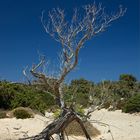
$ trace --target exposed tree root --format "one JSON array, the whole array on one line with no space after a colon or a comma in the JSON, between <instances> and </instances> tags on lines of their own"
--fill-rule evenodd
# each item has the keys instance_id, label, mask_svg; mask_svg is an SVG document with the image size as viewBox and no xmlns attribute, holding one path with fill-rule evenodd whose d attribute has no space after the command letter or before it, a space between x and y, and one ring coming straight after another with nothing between
<instances>
[{"instance_id":1,"label":"exposed tree root","mask_svg":"<svg viewBox=\"0 0 140 140\"><path fill-rule=\"evenodd\" d=\"M85 128L83 123L79 116L72 110L70 109L64 109L64 110L60 117L50 124L39 134L35 136L25 138L21 138L20 140L24 140L28 139L33 140L53 140L52 135L57 134L59 136L60 140L65 140L64 132L66 127L74 120L78 122L76 123L79 123L87 139L87 140L91 140L91 139L86 129Z\"/></svg>"}]
</instances>

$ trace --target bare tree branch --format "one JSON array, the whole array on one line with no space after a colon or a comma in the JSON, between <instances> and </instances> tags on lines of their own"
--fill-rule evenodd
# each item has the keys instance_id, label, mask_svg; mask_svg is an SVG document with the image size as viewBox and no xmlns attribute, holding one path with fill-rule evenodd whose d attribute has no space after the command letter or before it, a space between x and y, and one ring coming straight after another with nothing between
<instances>
[{"instance_id":1,"label":"bare tree branch","mask_svg":"<svg viewBox=\"0 0 140 140\"><path fill-rule=\"evenodd\" d=\"M75 9L73 16L72 16L68 18L65 14L64 10L63 10L59 8L53 9L49 12L48 16L49 18L47 22L46 22L43 10L41 17L41 22L44 28L46 33L47 33L55 40L60 43L61 53L60 58L61 56L60 72L59 76L56 78L53 77L48 74L46 75L43 73L38 71L41 66L45 64L45 60L43 57L38 64L33 66L30 72L35 77L41 81L41 84L51 89L51 93L55 95L55 98L57 103L62 110L62 113L59 118L45 128L39 135L30 138L37 139L44 139L49 140L52 135L55 134L62 134L62 139L64 139L63 134L64 131L66 127L71 121L76 120L80 125L86 136L87 140L91 140L91 139L86 130L80 118L81 116L77 112L72 109L74 108L67 108L65 104L64 98L63 83L67 75L77 66L79 57L79 53L81 49L85 44L88 40L93 38L100 33L104 31L110 26L112 22L123 16L127 9L123 9L120 5L118 12L117 12L113 14L107 14L101 4L96 4L95 2L92 4L84 6L81 10ZM85 116L85 117L89 117L90 113L94 111L102 106L104 102L104 98L101 98L101 102L100 106L94 106L89 110ZM24 73L26 75L25 70Z\"/></svg>"},{"instance_id":2,"label":"bare tree branch","mask_svg":"<svg viewBox=\"0 0 140 140\"><path fill-rule=\"evenodd\" d=\"M93 3L95 4L84 6L82 10L82 18L79 18L78 13L78 9L75 9L71 21L67 20L65 15L64 10L58 8L53 10L49 12L49 19L48 23L45 22L44 15L44 10L42 13L41 20L42 24L45 29L46 33L50 34L55 40L61 43L63 60L63 66L58 82L59 84L63 82L68 73L75 68L78 62L78 57L80 49L82 48L86 41L98 34L102 32L114 21L123 16L127 9L123 9L121 5L119 8L119 11L114 14L109 15L105 13L104 9L100 3L97 6L95 2Z\"/></svg>"},{"instance_id":3,"label":"bare tree branch","mask_svg":"<svg viewBox=\"0 0 140 140\"><path fill-rule=\"evenodd\" d=\"M89 101L93 103L92 104L88 110L87 111L86 115L84 115L88 117L86 118L89 118L91 114L92 113L97 110L101 109L106 101L108 100L109 96L108 97L109 91L109 86L105 86L105 82L103 81L102 80L101 86L101 90L100 97L98 98L100 98L100 102L98 102L99 99L97 100L96 96L93 90L92 89L91 87L90 92L89 91L90 96L93 96L88 100L91 100Z\"/></svg>"},{"instance_id":4,"label":"bare tree branch","mask_svg":"<svg viewBox=\"0 0 140 140\"><path fill-rule=\"evenodd\" d=\"M26 72L28 68L28 67L27 65L23 71L23 74L27 80L29 85L31 85L31 82Z\"/></svg>"}]
</instances>

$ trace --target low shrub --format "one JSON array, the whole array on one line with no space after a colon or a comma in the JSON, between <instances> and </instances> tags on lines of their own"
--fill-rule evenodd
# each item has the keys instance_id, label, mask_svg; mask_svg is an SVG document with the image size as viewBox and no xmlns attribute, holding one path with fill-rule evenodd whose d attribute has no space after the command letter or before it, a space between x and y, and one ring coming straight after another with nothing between
<instances>
[{"instance_id":1,"label":"low shrub","mask_svg":"<svg viewBox=\"0 0 140 140\"><path fill-rule=\"evenodd\" d=\"M2 111L0 111L0 119L5 118L7 117L6 112Z\"/></svg>"},{"instance_id":2,"label":"low shrub","mask_svg":"<svg viewBox=\"0 0 140 140\"><path fill-rule=\"evenodd\" d=\"M75 106L76 113L77 112L82 115L84 115L85 112L83 106L78 104Z\"/></svg>"},{"instance_id":3,"label":"low shrub","mask_svg":"<svg viewBox=\"0 0 140 140\"><path fill-rule=\"evenodd\" d=\"M55 119L59 117L62 112L62 110L58 109L57 108L53 115Z\"/></svg>"},{"instance_id":4,"label":"low shrub","mask_svg":"<svg viewBox=\"0 0 140 140\"><path fill-rule=\"evenodd\" d=\"M18 119L22 119L31 118L33 116L30 112L23 108L17 108L19 109L15 109L13 112L14 117L16 117Z\"/></svg>"},{"instance_id":5,"label":"low shrub","mask_svg":"<svg viewBox=\"0 0 140 140\"><path fill-rule=\"evenodd\" d=\"M117 110L123 109L123 108L125 105L125 100L119 100L116 105L116 109L119 109Z\"/></svg>"},{"instance_id":6,"label":"low shrub","mask_svg":"<svg viewBox=\"0 0 140 140\"><path fill-rule=\"evenodd\" d=\"M66 133L69 135L82 136L84 136L83 130L81 128L79 124L79 122L78 124L75 120L73 121L68 125L66 129ZM84 125L90 136L96 137L97 136L100 134L100 131L94 127L93 126L90 122L86 121L88 122L84 122Z\"/></svg>"},{"instance_id":7,"label":"low shrub","mask_svg":"<svg viewBox=\"0 0 140 140\"><path fill-rule=\"evenodd\" d=\"M136 95L130 98L126 103L123 109L123 112L130 113L140 112L140 94L136 94Z\"/></svg>"},{"instance_id":8,"label":"low shrub","mask_svg":"<svg viewBox=\"0 0 140 140\"><path fill-rule=\"evenodd\" d=\"M36 88L36 85L34 85L30 86L25 84L19 83L14 83L3 81L1 82L0 83L0 108L7 110L10 110L19 107L28 107L36 110L42 113L44 113L46 109L50 108L51 105L52 107L55 103L55 102L52 96L48 93L42 91Z\"/></svg>"},{"instance_id":9,"label":"low shrub","mask_svg":"<svg viewBox=\"0 0 140 140\"><path fill-rule=\"evenodd\" d=\"M103 104L103 108L107 109L111 106L111 102L108 101Z\"/></svg>"}]
</instances>

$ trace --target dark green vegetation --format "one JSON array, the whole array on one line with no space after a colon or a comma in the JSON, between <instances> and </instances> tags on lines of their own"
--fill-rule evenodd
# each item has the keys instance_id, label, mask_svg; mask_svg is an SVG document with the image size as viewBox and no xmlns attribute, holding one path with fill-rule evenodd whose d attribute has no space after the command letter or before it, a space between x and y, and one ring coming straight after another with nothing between
<instances>
[{"instance_id":1,"label":"dark green vegetation","mask_svg":"<svg viewBox=\"0 0 140 140\"><path fill-rule=\"evenodd\" d=\"M14 117L16 117L18 119L22 119L31 118L33 115L30 113L31 112L26 109L22 108L18 108L14 110L13 113Z\"/></svg>"},{"instance_id":2,"label":"dark green vegetation","mask_svg":"<svg viewBox=\"0 0 140 140\"><path fill-rule=\"evenodd\" d=\"M38 89L37 89L35 85L31 86L24 84L18 83L12 83L5 81L1 81L0 84L0 108L7 109L5 110L13 109L19 107L28 107L39 111L43 113L45 109L49 108L50 106L54 105L54 101L51 95L44 92Z\"/></svg>"},{"instance_id":3,"label":"dark green vegetation","mask_svg":"<svg viewBox=\"0 0 140 140\"><path fill-rule=\"evenodd\" d=\"M125 112L139 112L140 110L140 82L136 80L135 76L125 74L121 74L120 77L118 81L104 81L96 84L90 81L88 81L84 79L73 80L69 85L64 85L65 100L68 106L70 106L72 102L77 104L76 105L75 107L78 112L83 114L83 108L88 107L92 105L99 105L103 102L104 102L102 106L103 107L108 108L111 110L121 109ZM44 110L57 108L56 107L55 102L52 96L48 92L44 92L42 87L35 84L34 84L30 86L26 84L18 83L13 83L5 81L0 81L0 107L1 109L10 110L19 107L28 107L39 111L43 113L45 111ZM2 113L1 116L3 116Z\"/></svg>"},{"instance_id":4,"label":"dark green vegetation","mask_svg":"<svg viewBox=\"0 0 140 140\"><path fill-rule=\"evenodd\" d=\"M136 95L130 98L125 105L123 111L126 112L134 113L135 112L140 112L140 94L136 94Z\"/></svg>"},{"instance_id":5,"label":"dark green vegetation","mask_svg":"<svg viewBox=\"0 0 140 140\"><path fill-rule=\"evenodd\" d=\"M140 111L140 82L136 80L136 79L134 76L126 74L121 74L118 81L103 81L99 83L96 84L90 81L84 80L86 79L73 80L70 85L70 86L67 87L66 97L65 97L69 105L72 100L75 100L76 102L84 107L88 107L91 105L99 105L102 103L103 103L102 107L107 108L108 108L111 110L121 109L125 112L136 112ZM129 111L130 106L130 102L132 102L131 104L131 108ZM72 97L75 99L71 98L73 94L76 94Z\"/></svg>"}]
</instances>

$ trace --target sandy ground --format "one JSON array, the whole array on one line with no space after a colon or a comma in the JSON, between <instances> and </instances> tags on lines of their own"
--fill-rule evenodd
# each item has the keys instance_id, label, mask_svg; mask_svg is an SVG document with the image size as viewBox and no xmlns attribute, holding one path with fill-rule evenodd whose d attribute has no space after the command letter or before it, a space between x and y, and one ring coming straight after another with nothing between
<instances>
[{"instance_id":1,"label":"sandy ground","mask_svg":"<svg viewBox=\"0 0 140 140\"><path fill-rule=\"evenodd\" d=\"M20 138L31 136L35 135L42 131L44 127L48 125L52 120L49 118L44 117L40 115L35 115L35 117L34 118L26 119L22 119L10 118L0 119L0 140L16 140ZM49 117L49 114L46 115Z\"/></svg>"},{"instance_id":2,"label":"sandy ground","mask_svg":"<svg viewBox=\"0 0 140 140\"><path fill-rule=\"evenodd\" d=\"M107 110L103 109L99 111L96 111L93 113L92 114L91 120L99 120L97 121L102 123L93 123L94 126L100 131L101 131L101 136L96 140L113 140L140 140L140 114L130 114L122 113L121 110L113 111L108 112ZM109 126L105 125L108 124Z\"/></svg>"},{"instance_id":3,"label":"sandy ground","mask_svg":"<svg viewBox=\"0 0 140 140\"><path fill-rule=\"evenodd\" d=\"M93 138L93 140L112 140L112 135L114 139L115 140L140 140L140 114L132 114L134 115L129 114L121 113L121 111L119 110L112 112L113 111L108 112L107 110L103 109L99 111L95 111L92 115L91 120L94 126L95 127L99 130L101 131L101 135L96 138ZM47 113L47 118L39 115L35 115L35 118L26 119L22 120L23 119L8 118L4 119L0 119L0 140L16 140L23 137L35 135L39 133L42 129L52 121L50 119L52 115ZM73 140L84 140L86 139L82 137L78 137L72 136L68 139Z\"/></svg>"}]
</instances>

